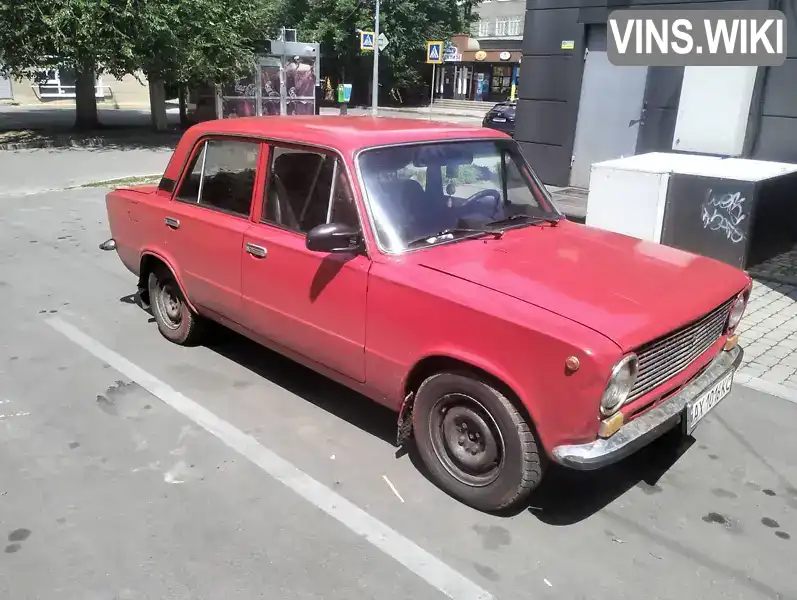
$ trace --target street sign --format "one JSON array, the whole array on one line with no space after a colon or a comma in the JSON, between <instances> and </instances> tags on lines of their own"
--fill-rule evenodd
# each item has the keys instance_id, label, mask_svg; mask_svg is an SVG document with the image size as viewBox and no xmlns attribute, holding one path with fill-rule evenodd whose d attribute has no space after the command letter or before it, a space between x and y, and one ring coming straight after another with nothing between
<instances>
[{"instance_id":1,"label":"street sign","mask_svg":"<svg viewBox=\"0 0 797 600\"><path fill-rule=\"evenodd\" d=\"M427 41L427 51L426 62L430 64L441 64L443 61L443 41Z\"/></svg>"},{"instance_id":2,"label":"street sign","mask_svg":"<svg viewBox=\"0 0 797 600\"><path fill-rule=\"evenodd\" d=\"M382 51L389 45L389 41L387 37L386 37L384 33L380 33L377 39L377 44L380 51Z\"/></svg>"},{"instance_id":3,"label":"street sign","mask_svg":"<svg viewBox=\"0 0 797 600\"><path fill-rule=\"evenodd\" d=\"M458 48L449 42L446 46L444 50L443 57L444 62L461 62L462 56L459 52Z\"/></svg>"},{"instance_id":4,"label":"street sign","mask_svg":"<svg viewBox=\"0 0 797 600\"><path fill-rule=\"evenodd\" d=\"M374 51L374 40L375 36L374 32L360 31L360 49L366 51Z\"/></svg>"}]
</instances>

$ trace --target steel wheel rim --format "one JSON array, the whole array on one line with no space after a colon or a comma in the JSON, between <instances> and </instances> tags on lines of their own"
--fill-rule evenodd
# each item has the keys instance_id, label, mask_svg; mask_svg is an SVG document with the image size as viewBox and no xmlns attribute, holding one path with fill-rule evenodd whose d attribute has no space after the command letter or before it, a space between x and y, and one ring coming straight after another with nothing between
<instances>
[{"instance_id":1,"label":"steel wheel rim","mask_svg":"<svg viewBox=\"0 0 797 600\"><path fill-rule=\"evenodd\" d=\"M439 461L450 475L463 484L473 487L484 487L494 482L499 476L505 461L505 443L495 420L483 404L471 396L461 393L451 393L443 396L435 403L429 424L432 446Z\"/></svg>"},{"instance_id":2,"label":"steel wheel rim","mask_svg":"<svg viewBox=\"0 0 797 600\"><path fill-rule=\"evenodd\" d=\"M157 298L158 308L164 323L169 329L177 329L182 322L183 308L182 302L171 284L168 283L161 285Z\"/></svg>"}]
</instances>

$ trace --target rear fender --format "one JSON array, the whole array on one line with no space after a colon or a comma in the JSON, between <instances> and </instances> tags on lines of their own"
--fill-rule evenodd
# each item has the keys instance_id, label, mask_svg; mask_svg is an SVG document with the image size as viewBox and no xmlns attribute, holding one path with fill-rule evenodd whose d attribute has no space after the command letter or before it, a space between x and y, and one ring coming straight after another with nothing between
<instances>
[{"instance_id":1,"label":"rear fender","mask_svg":"<svg viewBox=\"0 0 797 600\"><path fill-rule=\"evenodd\" d=\"M186 292L181 273L175 266L177 263L168 253L164 253L154 250L146 250L141 253L139 265L139 279L138 284L139 290L148 294L148 276L149 272L144 269L144 264L148 257L154 258L164 264L170 271L174 277L182 293L186 303L193 312L198 314L199 312L193 304Z\"/></svg>"}]
</instances>

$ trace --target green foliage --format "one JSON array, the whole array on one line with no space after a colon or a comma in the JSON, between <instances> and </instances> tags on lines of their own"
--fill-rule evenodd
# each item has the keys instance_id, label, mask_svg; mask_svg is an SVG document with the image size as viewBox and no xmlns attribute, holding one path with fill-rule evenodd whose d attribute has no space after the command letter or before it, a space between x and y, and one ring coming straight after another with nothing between
<instances>
[{"instance_id":1,"label":"green foliage","mask_svg":"<svg viewBox=\"0 0 797 600\"><path fill-rule=\"evenodd\" d=\"M380 81L391 87L404 88L423 82L426 78L425 52L427 40L447 40L456 34L466 32L472 19L470 12L472 1L460 6L456 0L382 0L380 4L380 29L389 39L389 46L380 55ZM281 0L274 15L278 23L298 29L299 40L321 42L323 72L334 77L342 73L367 72L372 60L370 54L365 55L359 51L359 38L355 29L374 30L375 0Z\"/></svg>"},{"instance_id":2,"label":"green foliage","mask_svg":"<svg viewBox=\"0 0 797 600\"><path fill-rule=\"evenodd\" d=\"M343 72L364 76L370 72L371 56L360 52L356 28L373 29L375 0L0 0L0 70L19 76L29 76L46 66L71 67L79 74L91 75L108 72L117 77L142 70L151 78L181 84L228 80L248 69L254 57L276 33L279 26L297 27L300 40L322 43L322 73L337 78ZM426 81L428 68L424 63L425 41L435 39L444 40L469 29L471 0L459 5L456 0L381 0L381 30L390 38L390 45L380 56L382 93L393 87L406 88Z\"/></svg>"},{"instance_id":3,"label":"green foliage","mask_svg":"<svg viewBox=\"0 0 797 600\"><path fill-rule=\"evenodd\" d=\"M51 0L47 2L34 0L1 0L0 5L0 66L5 72L23 76L30 75L42 67L49 66L72 67L81 72L96 70L106 71L118 76L130 71L135 66L135 58L128 34L137 17L136 3L117 0Z\"/></svg>"},{"instance_id":4,"label":"green foliage","mask_svg":"<svg viewBox=\"0 0 797 600\"><path fill-rule=\"evenodd\" d=\"M270 24L273 20L273 4L265 0L143 0L139 2L141 16L135 30L133 46L140 68L151 77L156 77L174 83L190 84L211 81L223 81L250 70L256 53L264 51L270 33L276 33Z\"/></svg>"},{"instance_id":5,"label":"green foliage","mask_svg":"<svg viewBox=\"0 0 797 600\"><path fill-rule=\"evenodd\" d=\"M273 17L271 0L47 0L0 0L0 64L5 71L18 75L29 75L45 66L76 67L82 71L89 68L97 73L108 72L118 77L141 70L148 75L178 83L223 79L248 67L257 51L263 51Z\"/></svg>"}]
</instances>

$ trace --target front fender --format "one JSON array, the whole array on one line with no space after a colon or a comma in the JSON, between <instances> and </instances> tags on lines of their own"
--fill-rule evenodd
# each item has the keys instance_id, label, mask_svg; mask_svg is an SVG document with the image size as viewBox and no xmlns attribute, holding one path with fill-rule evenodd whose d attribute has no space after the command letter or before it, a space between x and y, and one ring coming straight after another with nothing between
<instances>
[{"instance_id":1,"label":"front fender","mask_svg":"<svg viewBox=\"0 0 797 600\"><path fill-rule=\"evenodd\" d=\"M406 391L411 386L410 378L419 366L429 361L442 359L462 363L467 366L475 368L500 381L510 389L531 413L526 391L506 366L489 359L475 351L449 344L445 344L430 348L415 360L413 367L407 374L402 382L402 389ZM534 415L529 414L533 420Z\"/></svg>"}]
</instances>

